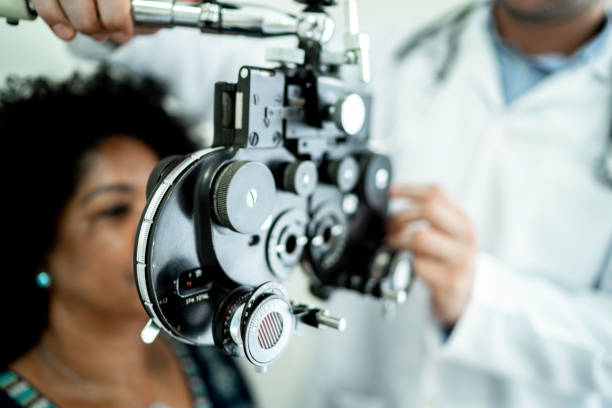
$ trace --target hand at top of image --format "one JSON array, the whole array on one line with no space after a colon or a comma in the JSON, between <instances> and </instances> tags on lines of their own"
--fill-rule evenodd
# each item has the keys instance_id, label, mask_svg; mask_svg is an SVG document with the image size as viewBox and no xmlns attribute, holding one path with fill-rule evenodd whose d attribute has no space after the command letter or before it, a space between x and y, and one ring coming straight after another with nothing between
<instances>
[{"instance_id":1,"label":"hand at top of image","mask_svg":"<svg viewBox=\"0 0 612 408\"><path fill-rule=\"evenodd\" d=\"M67 41L72 40L78 32L88 35L98 41L104 41L110 38L115 42L123 43L129 40L134 34L134 26L131 11L131 0L125 0L32 0L33 5L40 16L49 26L58 38Z\"/></svg>"}]
</instances>

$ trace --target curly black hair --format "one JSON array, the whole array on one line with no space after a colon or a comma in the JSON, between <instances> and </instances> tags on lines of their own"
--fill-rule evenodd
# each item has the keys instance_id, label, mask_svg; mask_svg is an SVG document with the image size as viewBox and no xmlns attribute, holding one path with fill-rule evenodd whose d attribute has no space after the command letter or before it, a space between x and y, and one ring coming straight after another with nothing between
<instances>
[{"instance_id":1,"label":"curly black hair","mask_svg":"<svg viewBox=\"0 0 612 408\"><path fill-rule=\"evenodd\" d=\"M150 78L137 77L124 72L119 75L116 67L102 66L93 75L85 76L76 73L66 81L56 82L43 77L22 79L10 78L5 89L0 91L0 134L4 143L3 177L6 182L3 195L4 206L4 259L0 282L0 311L3 339L0 354L0 367L9 364L37 343L48 322L48 292L35 284L35 275L44 265L44 255L53 247L59 215L75 189L82 172L81 163L85 155L94 150L106 137L119 134L128 135L144 142L162 157L177 154L186 154L197 149L182 122L165 111L163 105L166 95L162 86Z\"/></svg>"}]
</instances>

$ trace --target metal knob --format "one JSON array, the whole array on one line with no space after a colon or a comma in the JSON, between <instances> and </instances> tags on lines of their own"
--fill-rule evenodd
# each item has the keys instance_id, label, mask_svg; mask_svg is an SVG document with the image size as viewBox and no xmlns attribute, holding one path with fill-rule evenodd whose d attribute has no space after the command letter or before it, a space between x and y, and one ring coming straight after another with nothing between
<instances>
[{"instance_id":1,"label":"metal knob","mask_svg":"<svg viewBox=\"0 0 612 408\"><path fill-rule=\"evenodd\" d=\"M382 247L375 256L370 269L370 277L376 284L372 289L372 294L383 299L388 303L401 304L406 301L408 291L413 281L413 258L411 252L402 250L398 251L392 251L385 247Z\"/></svg>"},{"instance_id":2,"label":"metal knob","mask_svg":"<svg viewBox=\"0 0 612 408\"><path fill-rule=\"evenodd\" d=\"M263 163L243 161L231 163L221 170L219 175L215 181L213 202L215 213L219 222L224 226L240 233L251 234L257 232L272 212L275 203L276 189L273 174Z\"/></svg>"},{"instance_id":3,"label":"metal knob","mask_svg":"<svg viewBox=\"0 0 612 408\"><path fill-rule=\"evenodd\" d=\"M412 262L412 256L410 252L406 251L398 251L392 255L388 264L386 276L381 282L380 287L381 293L383 298L390 300L398 304L402 304L406 301L408 289L412 283L414 274Z\"/></svg>"},{"instance_id":4,"label":"metal knob","mask_svg":"<svg viewBox=\"0 0 612 408\"><path fill-rule=\"evenodd\" d=\"M352 156L348 156L342 159L332 161L327 168L327 174L332 183L336 185L341 192L348 192L354 189L359 179L359 166L356 160Z\"/></svg>"},{"instance_id":5,"label":"metal knob","mask_svg":"<svg viewBox=\"0 0 612 408\"><path fill-rule=\"evenodd\" d=\"M331 106L329 112L334 121L339 129L351 136L358 134L362 130L366 120L367 111L366 110L366 105L362 97L354 92L341 99L336 105Z\"/></svg>"},{"instance_id":6,"label":"metal knob","mask_svg":"<svg viewBox=\"0 0 612 408\"><path fill-rule=\"evenodd\" d=\"M284 297L276 295L269 295L248 310L249 314L245 313L246 321L243 322L244 326L242 333L243 337L243 343L245 354L251 363L257 366L267 366L277 359L289 343L295 324L290 304Z\"/></svg>"},{"instance_id":7,"label":"metal knob","mask_svg":"<svg viewBox=\"0 0 612 408\"><path fill-rule=\"evenodd\" d=\"M368 154L361 158L360 162L361 166L360 195L369 207L384 214L387 210L389 190L391 184L392 172L391 162L387 156L376 154Z\"/></svg>"},{"instance_id":8,"label":"metal knob","mask_svg":"<svg viewBox=\"0 0 612 408\"><path fill-rule=\"evenodd\" d=\"M289 164L285 169L283 173L283 185L284 189L290 191L303 197L307 197L313 193L317 187L318 179L317 166L311 161L298 161Z\"/></svg>"}]
</instances>

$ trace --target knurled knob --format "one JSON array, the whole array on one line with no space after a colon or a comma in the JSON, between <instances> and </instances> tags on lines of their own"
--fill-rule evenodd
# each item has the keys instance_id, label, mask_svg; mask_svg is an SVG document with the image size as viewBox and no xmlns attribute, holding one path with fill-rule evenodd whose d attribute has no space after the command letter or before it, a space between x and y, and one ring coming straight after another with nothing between
<instances>
[{"instance_id":1,"label":"knurled knob","mask_svg":"<svg viewBox=\"0 0 612 408\"><path fill-rule=\"evenodd\" d=\"M231 163L222 169L215 183L213 200L215 213L220 224L237 232L248 234L256 233L272 212L275 203L276 189L274 178L272 173L268 167L261 163L245 161Z\"/></svg>"},{"instance_id":2,"label":"knurled knob","mask_svg":"<svg viewBox=\"0 0 612 408\"><path fill-rule=\"evenodd\" d=\"M388 157L380 154L369 154L360 159L361 171L360 194L365 201L372 209L383 212L387 210L389 189L391 184L392 172L391 163Z\"/></svg>"},{"instance_id":3,"label":"knurled knob","mask_svg":"<svg viewBox=\"0 0 612 408\"><path fill-rule=\"evenodd\" d=\"M318 174L316 165L311 161L297 161L287 165L283 173L283 186L285 190L290 191L300 196L305 197L309 196L315 191L318 181Z\"/></svg>"},{"instance_id":4,"label":"knurled knob","mask_svg":"<svg viewBox=\"0 0 612 408\"><path fill-rule=\"evenodd\" d=\"M328 176L332 182L334 184L338 187L340 191L345 193L354 189L359 179L360 171L359 166L355 158L351 156L348 156L341 159L333 160L328 166L327 170Z\"/></svg>"}]
</instances>

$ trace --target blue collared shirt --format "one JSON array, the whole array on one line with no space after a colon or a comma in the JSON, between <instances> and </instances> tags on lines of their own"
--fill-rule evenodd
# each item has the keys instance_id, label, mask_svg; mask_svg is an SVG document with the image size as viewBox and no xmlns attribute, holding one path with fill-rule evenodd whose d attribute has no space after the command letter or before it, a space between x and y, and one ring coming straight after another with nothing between
<instances>
[{"instance_id":1,"label":"blue collared shirt","mask_svg":"<svg viewBox=\"0 0 612 408\"><path fill-rule=\"evenodd\" d=\"M546 54L535 56L526 55L500 37L496 25L492 12L488 26L498 61L506 106L509 105L549 76L557 72L584 64L597 56L604 49L611 32L610 19L606 18L605 24L602 30L586 44L569 57L562 54Z\"/></svg>"}]
</instances>

